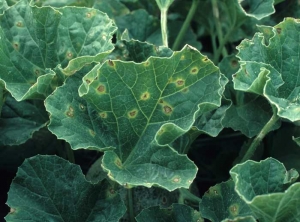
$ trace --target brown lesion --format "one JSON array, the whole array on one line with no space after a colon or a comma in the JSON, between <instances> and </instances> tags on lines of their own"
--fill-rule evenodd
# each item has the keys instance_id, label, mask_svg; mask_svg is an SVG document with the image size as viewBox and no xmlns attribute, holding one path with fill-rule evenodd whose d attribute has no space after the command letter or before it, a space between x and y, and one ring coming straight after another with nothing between
<instances>
[{"instance_id":1,"label":"brown lesion","mask_svg":"<svg viewBox=\"0 0 300 222\"><path fill-rule=\"evenodd\" d=\"M104 93L106 90L104 85L100 85L97 87L97 91L100 93Z\"/></svg>"},{"instance_id":2,"label":"brown lesion","mask_svg":"<svg viewBox=\"0 0 300 222\"><path fill-rule=\"evenodd\" d=\"M72 118L73 116L74 118L74 108L71 106L69 106L68 111L66 113L67 116Z\"/></svg>"},{"instance_id":3,"label":"brown lesion","mask_svg":"<svg viewBox=\"0 0 300 222\"><path fill-rule=\"evenodd\" d=\"M18 27L22 27L23 25L23 23L19 21L19 22L16 23L17 28Z\"/></svg>"},{"instance_id":4,"label":"brown lesion","mask_svg":"<svg viewBox=\"0 0 300 222\"><path fill-rule=\"evenodd\" d=\"M145 92L141 95L141 99L144 100L148 100L150 97L150 93L149 92Z\"/></svg>"},{"instance_id":5,"label":"brown lesion","mask_svg":"<svg viewBox=\"0 0 300 222\"><path fill-rule=\"evenodd\" d=\"M280 27L276 28L277 33L280 34L281 34L282 30L282 28L278 28Z\"/></svg>"},{"instance_id":6,"label":"brown lesion","mask_svg":"<svg viewBox=\"0 0 300 222\"><path fill-rule=\"evenodd\" d=\"M181 79L179 79L176 81L176 85L179 86L179 87L184 85L185 81Z\"/></svg>"},{"instance_id":7,"label":"brown lesion","mask_svg":"<svg viewBox=\"0 0 300 222\"><path fill-rule=\"evenodd\" d=\"M193 67L190 72L190 73L194 75L198 73L199 69L197 67Z\"/></svg>"},{"instance_id":8,"label":"brown lesion","mask_svg":"<svg viewBox=\"0 0 300 222\"><path fill-rule=\"evenodd\" d=\"M169 114L173 111L171 107L167 105L166 104L163 108L165 113L168 114Z\"/></svg>"},{"instance_id":9,"label":"brown lesion","mask_svg":"<svg viewBox=\"0 0 300 222\"><path fill-rule=\"evenodd\" d=\"M128 112L128 117L131 118L135 118L137 116L138 110L136 109L134 109Z\"/></svg>"}]
</instances>

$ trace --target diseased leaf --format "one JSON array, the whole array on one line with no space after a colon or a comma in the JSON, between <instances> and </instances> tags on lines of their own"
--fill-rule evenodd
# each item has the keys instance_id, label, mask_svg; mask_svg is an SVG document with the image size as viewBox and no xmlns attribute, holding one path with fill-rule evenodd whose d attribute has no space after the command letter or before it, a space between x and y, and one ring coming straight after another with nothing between
<instances>
[{"instance_id":1,"label":"diseased leaf","mask_svg":"<svg viewBox=\"0 0 300 222\"><path fill-rule=\"evenodd\" d=\"M48 126L49 130L55 134L60 139L66 140L72 147L72 149L96 149L101 151L109 149L108 147L117 145L113 141L109 144L100 137L105 137L106 133L105 127L101 120L101 114L96 110L82 98L79 97L78 92L78 88L82 82L82 76L90 70L90 67L85 67L74 75L68 78L63 86L57 88L52 95L49 96L45 101L46 110L50 113L50 123Z\"/></svg>"},{"instance_id":2,"label":"diseased leaf","mask_svg":"<svg viewBox=\"0 0 300 222\"><path fill-rule=\"evenodd\" d=\"M113 48L111 41L112 34L116 28L111 20L103 13L95 9L66 7L56 10L50 7L45 7L39 8L34 6L30 6L27 0L22 0L6 10L3 15L0 15L0 22L1 26L0 33L0 54L1 58L0 65L0 77L5 83L5 87L13 96L18 101L30 98L36 98L43 99L51 93L63 80L58 81L58 77L52 69L59 65L65 75L71 75L86 64L102 60Z\"/></svg>"},{"instance_id":3,"label":"diseased leaf","mask_svg":"<svg viewBox=\"0 0 300 222\"><path fill-rule=\"evenodd\" d=\"M79 166L70 163L62 158L54 156L41 156L39 155L32 158L26 159L19 169L16 176L11 185L8 195L8 199L7 203L11 209L10 213L5 217L6 221L47 221L51 220L56 221L68 221L72 222L95 221L109 221L114 222L119 220L126 211L124 204L117 193L111 193L106 191L108 183L104 181L97 184L92 184L86 181Z\"/></svg>"},{"instance_id":4,"label":"diseased leaf","mask_svg":"<svg viewBox=\"0 0 300 222\"><path fill-rule=\"evenodd\" d=\"M48 120L48 116L41 101L26 101L18 102L13 98L11 96L7 96L1 113L0 124L0 146L10 145L9 146L25 143L28 139L32 137L33 133L37 131L41 128L45 126Z\"/></svg>"},{"instance_id":5,"label":"diseased leaf","mask_svg":"<svg viewBox=\"0 0 300 222\"><path fill-rule=\"evenodd\" d=\"M217 108L220 104L220 74L217 68L208 59L192 48L188 46L179 52L175 52L170 58L151 57L146 61L139 64L131 62L109 61L97 66L83 78L83 83L79 89L80 95L92 105L100 116L101 128L97 128L101 133L95 133L96 137L102 140L99 149L106 147L116 147L115 151L105 152L102 165L107 172L110 178L123 185L141 185L149 187L155 184L170 190L182 187L188 188L194 178L196 171L194 164L188 160L185 155L180 155L167 145L181 135L189 130L193 123L196 116L209 109Z\"/></svg>"},{"instance_id":6,"label":"diseased leaf","mask_svg":"<svg viewBox=\"0 0 300 222\"><path fill-rule=\"evenodd\" d=\"M169 210L169 208L165 209L161 209L157 206L158 207L151 207L147 209L144 209L136 218L137 222L163 222L167 221L198 222L202 222L204 221L201 216L199 212L188 206L180 204L173 204Z\"/></svg>"},{"instance_id":7,"label":"diseased leaf","mask_svg":"<svg viewBox=\"0 0 300 222\"><path fill-rule=\"evenodd\" d=\"M200 212L203 217L208 219L214 222L218 222L227 219L231 220L237 217L244 216L251 216L252 212L245 202L245 201L241 199L234 189L234 183L232 180L228 180L228 181L218 184L210 188L208 192L206 192L202 198L202 202L200 202L199 206Z\"/></svg>"},{"instance_id":8,"label":"diseased leaf","mask_svg":"<svg viewBox=\"0 0 300 222\"><path fill-rule=\"evenodd\" d=\"M300 99L300 85L299 81L294 81L299 77L298 64L299 56L297 52L297 47L298 36L300 32L300 26L299 22L292 18L288 18L274 27L260 26L260 32L255 34L252 40L244 40L238 47L241 67L234 79L234 88L242 91L255 93L264 96L272 104L276 106L278 110L277 113L280 117L295 121L300 120Z\"/></svg>"},{"instance_id":9,"label":"diseased leaf","mask_svg":"<svg viewBox=\"0 0 300 222\"><path fill-rule=\"evenodd\" d=\"M299 176L298 172L294 170L286 171L285 167L278 161L272 158L269 158L261 162L247 161L241 164L236 165L231 169L230 173L235 183L235 190L240 196L249 206L259 221L282 221L287 220L294 221L298 221L300 213L299 209L300 199L300 183L296 183L290 186ZM293 211L293 214L289 213ZM289 188L285 190L288 186Z\"/></svg>"},{"instance_id":10,"label":"diseased leaf","mask_svg":"<svg viewBox=\"0 0 300 222\"><path fill-rule=\"evenodd\" d=\"M97 9L103 12L107 13L108 16L113 19L114 18L118 16L122 16L126 15L130 13L130 10L123 4L118 0L104 0L98 1L100 0L94 0L94 3L93 8Z\"/></svg>"}]
</instances>

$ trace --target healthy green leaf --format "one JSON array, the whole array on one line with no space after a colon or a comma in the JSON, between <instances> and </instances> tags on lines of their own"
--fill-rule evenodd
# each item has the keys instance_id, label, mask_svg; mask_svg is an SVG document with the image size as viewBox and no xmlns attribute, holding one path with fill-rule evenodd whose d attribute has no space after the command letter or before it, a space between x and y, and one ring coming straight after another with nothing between
<instances>
[{"instance_id":1,"label":"healthy green leaf","mask_svg":"<svg viewBox=\"0 0 300 222\"><path fill-rule=\"evenodd\" d=\"M253 17L259 20L272 14L275 12L274 4L274 0L238 0L240 6L244 12L247 16ZM246 7L247 9L247 10L245 9Z\"/></svg>"},{"instance_id":2,"label":"healthy green leaf","mask_svg":"<svg viewBox=\"0 0 300 222\"><path fill-rule=\"evenodd\" d=\"M299 207L300 200L299 196L300 188L300 183L296 183L292 185L286 190L284 190L298 178L298 172L294 170L286 171L285 167L278 161L272 158L269 158L260 162L248 161L237 165L231 169L230 173L235 183L235 190L240 196L249 206L257 218L261 221L283 221L285 220L296 221L300 214ZM293 214L289 213L293 211Z\"/></svg>"},{"instance_id":3,"label":"healthy green leaf","mask_svg":"<svg viewBox=\"0 0 300 222\"><path fill-rule=\"evenodd\" d=\"M7 96L1 113L0 124L0 146L11 145L18 145L26 142L30 138L32 137L33 133L37 131L41 128L45 126L48 120L48 116L41 101L26 101L18 102L13 98L11 96Z\"/></svg>"},{"instance_id":4,"label":"healthy green leaf","mask_svg":"<svg viewBox=\"0 0 300 222\"><path fill-rule=\"evenodd\" d=\"M97 66L83 78L84 83L79 89L80 95L90 103L96 109L100 116L99 120L103 125L105 134L94 134L108 146L116 147L116 151L109 151L104 154L102 166L109 172L109 177L123 185L143 185L149 187L155 184L164 187L169 190L173 190L179 187L189 187L195 175L195 167L184 155L180 155L167 145L185 132L189 130L198 115L209 109L216 108L220 105L220 72L206 57L187 45L181 52L176 52L169 58L161 58L151 57L145 62L139 64L131 62L109 61ZM105 148L100 143L99 148Z\"/></svg>"},{"instance_id":5,"label":"healthy green leaf","mask_svg":"<svg viewBox=\"0 0 300 222\"><path fill-rule=\"evenodd\" d=\"M173 204L169 210L169 208L165 209L162 209L157 206L155 207L151 207L147 209L144 209L136 218L137 222L162 222L169 221L196 222L200 222L204 221L201 216L199 212L188 206L180 204Z\"/></svg>"},{"instance_id":6,"label":"healthy green leaf","mask_svg":"<svg viewBox=\"0 0 300 222\"><path fill-rule=\"evenodd\" d=\"M203 217L215 222L221 221L225 219L229 219L231 220L237 217L244 216L251 216L252 212L245 202L245 201L241 199L234 189L234 183L232 180L228 180L228 181L220 183L210 188L208 192L206 192L202 198L202 202L200 202L199 206L200 212Z\"/></svg>"},{"instance_id":7,"label":"healthy green leaf","mask_svg":"<svg viewBox=\"0 0 300 222\"><path fill-rule=\"evenodd\" d=\"M117 193L106 192L108 184L106 181L94 185L86 181L79 166L70 163L62 158L54 156L41 156L39 155L32 158L27 159L20 167L14 180L13 181L8 194L8 199L7 203L11 209L9 214L5 217L6 221L62 221L78 222L89 221L109 221L114 222L119 220L127 209Z\"/></svg>"},{"instance_id":8,"label":"healthy green leaf","mask_svg":"<svg viewBox=\"0 0 300 222\"><path fill-rule=\"evenodd\" d=\"M264 96L272 104L276 106L278 110L277 113L280 117L295 121L300 120L300 104L299 100L300 86L300 81L295 81L300 75L297 68L298 64L299 56L295 50L298 47L296 43L300 32L300 25L298 21L292 18L288 18L274 27L260 26L260 33L256 33L252 40L244 40L238 47L241 67L237 74L234 77L234 88L242 91L255 93Z\"/></svg>"},{"instance_id":9,"label":"healthy green leaf","mask_svg":"<svg viewBox=\"0 0 300 222\"><path fill-rule=\"evenodd\" d=\"M30 98L41 98L43 99L51 93L59 83L54 71L50 70L60 64L63 73L67 75L71 75L86 64L96 61L101 61L113 48L111 41L112 34L116 28L111 20L103 13L95 9L66 7L56 10L50 7L45 7L39 8L34 6L30 6L27 0L22 0L6 10L3 15L0 15L0 54L1 58L0 65L0 77L5 83L5 87L18 101Z\"/></svg>"}]
</instances>

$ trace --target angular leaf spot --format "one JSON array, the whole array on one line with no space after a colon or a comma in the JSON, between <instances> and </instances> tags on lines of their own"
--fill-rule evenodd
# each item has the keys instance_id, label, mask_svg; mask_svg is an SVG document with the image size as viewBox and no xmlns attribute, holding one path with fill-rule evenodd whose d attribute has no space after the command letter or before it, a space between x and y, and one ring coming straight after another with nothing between
<instances>
[{"instance_id":1,"label":"angular leaf spot","mask_svg":"<svg viewBox=\"0 0 300 222\"><path fill-rule=\"evenodd\" d=\"M66 111L67 116L72 118L73 116L74 118L74 110L72 106L69 106L69 108L67 112Z\"/></svg>"},{"instance_id":2,"label":"angular leaf spot","mask_svg":"<svg viewBox=\"0 0 300 222\"><path fill-rule=\"evenodd\" d=\"M36 76L40 76L40 70L39 69L35 69L34 72Z\"/></svg>"},{"instance_id":3,"label":"angular leaf spot","mask_svg":"<svg viewBox=\"0 0 300 222\"><path fill-rule=\"evenodd\" d=\"M88 84L92 83L91 82L91 80L87 79L85 79L85 82Z\"/></svg>"},{"instance_id":4,"label":"angular leaf spot","mask_svg":"<svg viewBox=\"0 0 300 222\"><path fill-rule=\"evenodd\" d=\"M280 34L281 34L282 29L280 28L276 28L277 33Z\"/></svg>"},{"instance_id":5,"label":"angular leaf spot","mask_svg":"<svg viewBox=\"0 0 300 222\"><path fill-rule=\"evenodd\" d=\"M185 56L183 54L180 58L180 60L185 60Z\"/></svg>"},{"instance_id":6,"label":"angular leaf spot","mask_svg":"<svg viewBox=\"0 0 300 222\"><path fill-rule=\"evenodd\" d=\"M190 73L194 75L198 74L199 69L197 68L199 67L193 67L190 71Z\"/></svg>"},{"instance_id":7,"label":"angular leaf spot","mask_svg":"<svg viewBox=\"0 0 300 222\"><path fill-rule=\"evenodd\" d=\"M67 52L67 58L70 59L74 56L73 55L71 52Z\"/></svg>"},{"instance_id":8,"label":"angular leaf spot","mask_svg":"<svg viewBox=\"0 0 300 222\"><path fill-rule=\"evenodd\" d=\"M179 80L176 80L176 86L179 87L183 86L185 82L185 81L181 79L177 79Z\"/></svg>"},{"instance_id":9,"label":"angular leaf spot","mask_svg":"<svg viewBox=\"0 0 300 222\"><path fill-rule=\"evenodd\" d=\"M138 110L136 109L134 109L128 112L128 117L131 118L135 118L137 116Z\"/></svg>"},{"instance_id":10,"label":"angular leaf spot","mask_svg":"<svg viewBox=\"0 0 300 222\"><path fill-rule=\"evenodd\" d=\"M112 60L108 60L108 65L112 67L116 66L115 65L115 64Z\"/></svg>"},{"instance_id":11,"label":"angular leaf spot","mask_svg":"<svg viewBox=\"0 0 300 222\"><path fill-rule=\"evenodd\" d=\"M106 112L102 112L98 114L100 115L99 116L104 119L107 118L107 113Z\"/></svg>"},{"instance_id":12,"label":"angular leaf spot","mask_svg":"<svg viewBox=\"0 0 300 222\"><path fill-rule=\"evenodd\" d=\"M16 209L12 208L10 208L9 214L12 214L16 212Z\"/></svg>"},{"instance_id":13,"label":"angular leaf spot","mask_svg":"<svg viewBox=\"0 0 300 222\"><path fill-rule=\"evenodd\" d=\"M235 204L234 204L230 206L229 209L230 213L233 215L238 215L238 206Z\"/></svg>"},{"instance_id":14,"label":"angular leaf spot","mask_svg":"<svg viewBox=\"0 0 300 222\"><path fill-rule=\"evenodd\" d=\"M144 64L145 67L148 67L150 65L150 61L146 61Z\"/></svg>"},{"instance_id":15,"label":"angular leaf spot","mask_svg":"<svg viewBox=\"0 0 300 222\"><path fill-rule=\"evenodd\" d=\"M97 88L97 92L101 94L105 93L106 89L104 85L100 84Z\"/></svg>"},{"instance_id":16,"label":"angular leaf spot","mask_svg":"<svg viewBox=\"0 0 300 222\"><path fill-rule=\"evenodd\" d=\"M89 128L89 132L92 137L95 137L96 134L94 130L90 129Z\"/></svg>"},{"instance_id":17,"label":"angular leaf spot","mask_svg":"<svg viewBox=\"0 0 300 222\"><path fill-rule=\"evenodd\" d=\"M140 96L141 100L145 100L144 101L149 99L150 97L150 93L148 92L144 92L141 96L141 98Z\"/></svg>"},{"instance_id":18,"label":"angular leaf spot","mask_svg":"<svg viewBox=\"0 0 300 222\"><path fill-rule=\"evenodd\" d=\"M238 66L238 61L236 59L232 59L234 60L230 60L232 61L230 62L232 67L235 68Z\"/></svg>"},{"instance_id":19,"label":"angular leaf spot","mask_svg":"<svg viewBox=\"0 0 300 222\"><path fill-rule=\"evenodd\" d=\"M170 106L166 105L163 107L165 114L171 114L173 110L172 109Z\"/></svg>"},{"instance_id":20,"label":"angular leaf spot","mask_svg":"<svg viewBox=\"0 0 300 222\"><path fill-rule=\"evenodd\" d=\"M14 44L13 42L13 47L17 52L19 49L19 44L20 43L16 42Z\"/></svg>"},{"instance_id":21,"label":"angular leaf spot","mask_svg":"<svg viewBox=\"0 0 300 222\"><path fill-rule=\"evenodd\" d=\"M16 25L18 27L23 27L23 23L21 22L17 22Z\"/></svg>"},{"instance_id":22,"label":"angular leaf spot","mask_svg":"<svg viewBox=\"0 0 300 222\"><path fill-rule=\"evenodd\" d=\"M117 157L114 161L115 165L119 168L122 169L122 163L120 159L118 158Z\"/></svg>"},{"instance_id":23,"label":"angular leaf spot","mask_svg":"<svg viewBox=\"0 0 300 222\"><path fill-rule=\"evenodd\" d=\"M182 90L183 93L187 93L189 90L187 87L183 89Z\"/></svg>"},{"instance_id":24,"label":"angular leaf spot","mask_svg":"<svg viewBox=\"0 0 300 222\"><path fill-rule=\"evenodd\" d=\"M204 57L202 60L204 62L205 62L209 61L208 57Z\"/></svg>"},{"instance_id":25,"label":"angular leaf spot","mask_svg":"<svg viewBox=\"0 0 300 222\"><path fill-rule=\"evenodd\" d=\"M181 178L177 176L173 177L172 181L175 183L179 183L181 180Z\"/></svg>"},{"instance_id":26,"label":"angular leaf spot","mask_svg":"<svg viewBox=\"0 0 300 222\"><path fill-rule=\"evenodd\" d=\"M79 107L81 111L85 111L86 107L82 104L79 104Z\"/></svg>"}]
</instances>

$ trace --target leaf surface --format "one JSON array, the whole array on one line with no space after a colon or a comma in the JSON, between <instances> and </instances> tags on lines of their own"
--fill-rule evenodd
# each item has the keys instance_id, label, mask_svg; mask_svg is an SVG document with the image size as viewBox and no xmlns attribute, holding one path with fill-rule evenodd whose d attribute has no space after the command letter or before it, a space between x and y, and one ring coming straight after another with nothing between
<instances>
[{"instance_id":1,"label":"leaf surface","mask_svg":"<svg viewBox=\"0 0 300 222\"><path fill-rule=\"evenodd\" d=\"M245 202L245 201L241 199L234 189L234 182L231 180L221 183L209 188L209 191L205 193L199 205L200 212L203 217L215 222L221 221L225 219L230 219L230 221L235 218L242 216L251 216L252 212Z\"/></svg>"},{"instance_id":2,"label":"leaf surface","mask_svg":"<svg viewBox=\"0 0 300 222\"><path fill-rule=\"evenodd\" d=\"M119 195L115 193L103 192L108 186L107 182L98 183L94 185L86 181L79 166L70 163L62 158L54 156L41 156L39 155L25 160L19 169L16 176L11 185L8 195L8 199L7 204L11 207L11 212L5 217L6 221L47 221L51 220L64 222L69 221L81 222L86 221L109 221L114 222L119 220L125 212L126 208Z\"/></svg>"},{"instance_id":3,"label":"leaf surface","mask_svg":"<svg viewBox=\"0 0 300 222\"><path fill-rule=\"evenodd\" d=\"M13 98L11 96L7 96L1 113L0 126L0 146L9 145L9 146L22 144L32 137L33 133L37 131L41 128L45 126L48 121L48 116L44 109L43 102L39 101L26 101L18 102Z\"/></svg>"},{"instance_id":4,"label":"leaf surface","mask_svg":"<svg viewBox=\"0 0 300 222\"><path fill-rule=\"evenodd\" d=\"M200 222L204 221L201 216L199 212L196 211L192 208L188 206L181 204L173 204L170 209L160 209L158 206L145 209L136 217L137 222L157 222L172 221L193 222Z\"/></svg>"},{"instance_id":5,"label":"leaf surface","mask_svg":"<svg viewBox=\"0 0 300 222\"><path fill-rule=\"evenodd\" d=\"M300 120L300 105L299 101L300 96L299 65L298 63L299 57L297 50L299 47L296 43L298 39L300 31L300 24L296 19L288 18L274 27L260 26L260 32L255 34L252 40L244 40L238 47L239 52L238 56L240 59L241 67L234 79L234 88L242 91L255 93L264 96L272 104L277 107L277 113L280 117L295 121Z\"/></svg>"},{"instance_id":6,"label":"leaf surface","mask_svg":"<svg viewBox=\"0 0 300 222\"><path fill-rule=\"evenodd\" d=\"M83 78L83 83L79 89L80 95L97 110L105 130L100 131L106 132L105 136L95 134L109 146L116 146L116 151L105 152L102 165L112 179L123 185L142 185L150 187L154 184L173 190L179 187L188 187L195 176L195 168L185 155L180 155L167 145L181 135L189 130L195 120L196 116L208 109L217 108L220 104L220 98L219 91L221 87L219 70L207 58L188 46L179 52L175 52L170 58L150 57L146 62L139 63L116 61L108 61L96 67ZM100 144L98 148L103 148Z\"/></svg>"},{"instance_id":7,"label":"leaf surface","mask_svg":"<svg viewBox=\"0 0 300 222\"><path fill-rule=\"evenodd\" d=\"M53 69L59 64L64 74L71 75L87 63L102 60L104 57L103 51L107 53L113 49L111 41L112 34L116 28L111 20L103 13L95 9L66 7L56 10L50 7L40 7L30 6L27 0L23 0L8 8L0 18L1 27L0 32L0 55L1 59L0 64L0 77L5 83L5 87L18 101L30 98L36 98L43 99L51 93L59 83L54 71L50 69Z\"/></svg>"},{"instance_id":8,"label":"leaf surface","mask_svg":"<svg viewBox=\"0 0 300 222\"><path fill-rule=\"evenodd\" d=\"M291 184L299 177L298 172L292 169L290 171L286 171L285 167L278 161L272 158L269 158L260 162L248 161L237 165L231 169L230 173L235 183L235 190L249 206L257 218L261 221L285 221L283 220L292 221L298 221L300 213L299 209L300 199L300 183ZM289 213L293 211L293 214Z\"/></svg>"}]
</instances>

